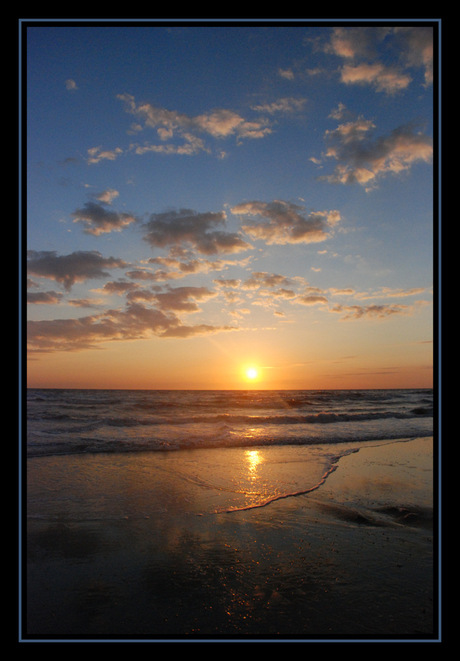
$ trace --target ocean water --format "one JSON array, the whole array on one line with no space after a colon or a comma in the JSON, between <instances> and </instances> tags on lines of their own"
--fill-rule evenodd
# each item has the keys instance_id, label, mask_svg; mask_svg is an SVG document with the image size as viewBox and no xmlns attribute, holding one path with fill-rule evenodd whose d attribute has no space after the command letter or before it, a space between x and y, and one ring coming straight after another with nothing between
<instances>
[{"instance_id":1,"label":"ocean water","mask_svg":"<svg viewBox=\"0 0 460 661\"><path fill-rule=\"evenodd\" d=\"M384 390L211 391L28 389L27 394L27 457L92 453L150 452L237 447L304 446L419 437L433 435L433 391L428 389Z\"/></svg>"}]
</instances>

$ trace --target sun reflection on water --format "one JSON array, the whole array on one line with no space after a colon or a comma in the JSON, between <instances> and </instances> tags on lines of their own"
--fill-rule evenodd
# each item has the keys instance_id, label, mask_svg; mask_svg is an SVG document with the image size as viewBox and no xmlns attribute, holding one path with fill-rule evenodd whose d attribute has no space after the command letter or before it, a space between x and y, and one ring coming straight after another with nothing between
<instances>
[{"instance_id":1,"label":"sun reflection on water","mask_svg":"<svg viewBox=\"0 0 460 661\"><path fill-rule=\"evenodd\" d=\"M248 468L250 475L253 480L256 476L257 466L262 462L262 458L258 450L246 450L246 456L248 463Z\"/></svg>"}]
</instances>

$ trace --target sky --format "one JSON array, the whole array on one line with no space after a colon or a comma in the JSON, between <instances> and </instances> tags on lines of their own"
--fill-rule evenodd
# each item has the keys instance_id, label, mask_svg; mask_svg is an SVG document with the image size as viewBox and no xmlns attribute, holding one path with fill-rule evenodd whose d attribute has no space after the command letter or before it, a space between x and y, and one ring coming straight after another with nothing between
<instances>
[{"instance_id":1,"label":"sky","mask_svg":"<svg viewBox=\"0 0 460 661\"><path fill-rule=\"evenodd\" d=\"M26 211L24 283L27 299L27 383L29 387L195 389L397 388L433 386L434 210L437 62L432 23L418 20L405 22L360 22L228 23L156 21L99 23L28 22L21 37L27 52L22 60Z\"/></svg>"}]
</instances>

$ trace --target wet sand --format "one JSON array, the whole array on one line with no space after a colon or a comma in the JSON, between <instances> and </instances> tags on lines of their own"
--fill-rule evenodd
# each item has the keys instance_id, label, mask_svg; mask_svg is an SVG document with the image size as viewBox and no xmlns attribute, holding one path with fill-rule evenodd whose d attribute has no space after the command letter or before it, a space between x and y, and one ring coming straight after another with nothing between
<instances>
[{"instance_id":1,"label":"wet sand","mask_svg":"<svg viewBox=\"0 0 460 661\"><path fill-rule=\"evenodd\" d=\"M224 640L424 640L436 639L436 565L433 526L433 444L430 438L407 441L358 444L321 480L329 466L318 448L264 448L259 450L203 451L38 458L28 461L29 502L27 524L28 545L24 581L26 588L22 637L26 640ZM297 494L265 504L264 498L275 491Z\"/></svg>"}]
</instances>

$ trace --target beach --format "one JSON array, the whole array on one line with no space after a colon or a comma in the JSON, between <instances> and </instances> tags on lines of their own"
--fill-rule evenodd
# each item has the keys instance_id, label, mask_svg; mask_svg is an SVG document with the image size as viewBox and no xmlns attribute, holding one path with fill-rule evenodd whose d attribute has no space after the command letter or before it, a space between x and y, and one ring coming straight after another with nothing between
<instances>
[{"instance_id":1,"label":"beach","mask_svg":"<svg viewBox=\"0 0 460 661\"><path fill-rule=\"evenodd\" d=\"M433 441L432 437L355 442L337 454L337 445L234 447L157 452L95 453L29 457L27 461L27 565L24 569L25 599L24 638L38 640L114 640L189 641L386 639L436 639L436 512L433 507Z\"/></svg>"}]
</instances>

